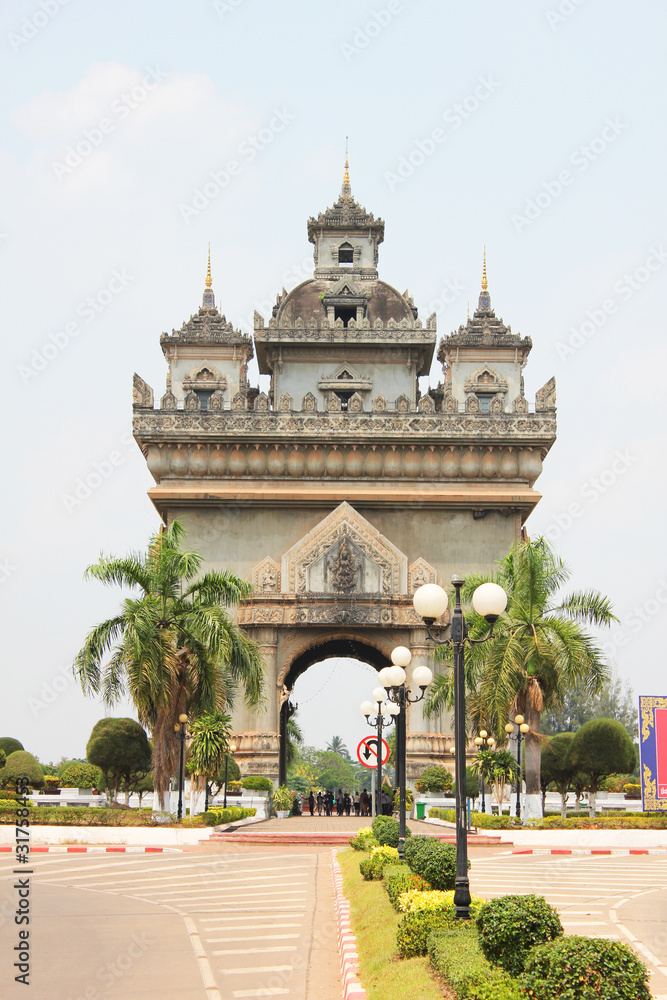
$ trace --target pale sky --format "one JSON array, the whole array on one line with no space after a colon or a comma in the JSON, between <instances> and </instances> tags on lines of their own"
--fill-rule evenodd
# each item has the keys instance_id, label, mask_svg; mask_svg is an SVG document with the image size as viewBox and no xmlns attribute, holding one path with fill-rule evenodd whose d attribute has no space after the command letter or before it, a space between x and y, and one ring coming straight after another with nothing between
<instances>
[{"instance_id":1,"label":"pale sky","mask_svg":"<svg viewBox=\"0 0 667 1000\"><path fill-rule=\"evenodd\" d=\"M340 187L347 135L354 197L387 223L378 267L382 278L413 295L423 320L435 309L440 337L458 327L478 298L484 244L495 313L535 344L525 374L528 398L552 375L557 376L559 436L536 485L544 496L527 525L532 536L545 532L573 570L572 586L600 588L611 597L622 623L610 639L610 660L639 695L667 693L661 646L667 603L665 544L664 290L667 267L665 98L667 11L660 0L631 5L613 0L372 0L294 0L279 5L268 0L134 0L7 0L0 13L2 135L0 177L5 196L0 217L5 405L4 529L0 549L5 729L43 760L81 754L102 708L79 693L68 669L90 626L114 613L121 595L82 580L84 568L100 555L143 547L158 521L145 493L153 482L131 437L131 379L135 370L162 395L166 370L158 336L182 323L200 305L209 239L216 300L233 324L249 331L254 308L268 316L278 290L297 284L313 270L305 220L334 202ZM310 670L295 689L309 743L342 734L351 749L367 732L357 706L373 686L370 668L327 665ZM334 690L338 708L329 734L325 718ZM443 377L435 361L430 383Z\"/></svg>"}]
</instances>

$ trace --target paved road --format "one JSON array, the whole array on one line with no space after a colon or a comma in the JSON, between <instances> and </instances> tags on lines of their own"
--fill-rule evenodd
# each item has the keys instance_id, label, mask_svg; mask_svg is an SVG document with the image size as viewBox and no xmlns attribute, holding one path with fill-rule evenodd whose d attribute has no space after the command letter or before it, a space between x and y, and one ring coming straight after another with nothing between
<instances>
[{"instance_id":1,"label":"paved road","mask_svg":"<svg viewBox=\"0 0 667 1000\"><path fill-rule=\"evenodd\" d=\"M470 871L471 891L485 898L491 898L508 893L533 893L542 895L559 910L565 933L607 938L631 943L651 972L651 989L656 997L667 997L667 857L630 855L593 856L503 855L474 857Z\"/></svg>"},{"instance_id":2,"label":"paved road","mask_svg":"<svg viewBox=\"0 0 667 1000\"><path fill-rule=\"evenodd\" d=\"M147 1000L154 997L193 1000L281 996L296 1000L331 1000L340 996L335 928L321 903L331 899L329 853L281 853L274 851L211 855L168 853L160 855L54 855L48 858L33 855L32 985L31 1000ZM2 967L7 971L17 929L9 922L2 927ZM11 865L0 865L3 899L12 897ZM14 983L9 996L26 996Z\"/></svg>"}]
</instances>

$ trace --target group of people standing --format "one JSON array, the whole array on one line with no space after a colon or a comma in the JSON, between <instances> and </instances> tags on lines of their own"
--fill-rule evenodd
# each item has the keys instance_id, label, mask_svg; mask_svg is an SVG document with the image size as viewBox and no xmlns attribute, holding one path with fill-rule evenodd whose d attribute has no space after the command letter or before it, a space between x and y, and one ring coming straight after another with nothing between
<instances>
[{"instance_id":1,"label":"group of people standing","mask_svg":"<svg viewBox=\"0 0 667 1000\"><path fill-rule=\"evenodd\" d=\"M360 793L356 792L352 794L343 791L340 787L335 794L331 789L324 792L318 791L317 795L311 790L308 799L309 812L312 817L317 809L317 815L321 817L323 810L326 816L331 816L335 814L339 816L370 816L372 811L372 802L371 795L365 788ZM389 796L383 792L383 813L385 797L390 802Z\"/></svg>"}]
</instances>

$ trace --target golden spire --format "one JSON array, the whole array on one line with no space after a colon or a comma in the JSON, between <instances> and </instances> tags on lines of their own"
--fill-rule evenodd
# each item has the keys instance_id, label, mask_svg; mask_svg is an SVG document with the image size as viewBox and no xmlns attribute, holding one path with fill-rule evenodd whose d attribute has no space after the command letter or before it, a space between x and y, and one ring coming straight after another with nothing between
<instances>
[{"instance_id":1,"label":"golden spire","mask_svg":"<svg viewBox=\"0 0 667 1000\"><path fill-rule=\"evenodd\" d=\"M351 195L349 170L348 147L348 137L346 137L346 148L345 165L342 189L341 192L344 195Z\"/></svg>"},{"instance_id":2,"label":"golden spire","mask_svg":"<svg viewBox=\"0 0 667 1000\"><path fill-rule=\"evenodd\" d=\"M205 285L206 283L206 288L211 288L212 284L211 270L210 261L210 241L208 247L208 256L207 269L206 280Z\"/></svg>"},{"instance_id":3,"label":"golden spire","mask_svg":"<svg viewBox=\"0 0 667 1000\"><path fill-rule=\"evenodd\" d=\"M484 245L484 254L483 271L481 287L484 292L488 289L487 275L486 266L486 251Z\"/></svg>"}]
</instances>

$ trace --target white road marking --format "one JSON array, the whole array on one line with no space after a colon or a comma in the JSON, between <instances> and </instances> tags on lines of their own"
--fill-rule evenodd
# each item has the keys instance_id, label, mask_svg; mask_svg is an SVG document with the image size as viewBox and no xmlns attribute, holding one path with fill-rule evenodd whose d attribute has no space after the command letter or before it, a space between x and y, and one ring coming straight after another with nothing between
<instances>
[{"instance_id":1,"label":"white road marking","mask_svg":"<svg viewBox=\"0 0 667 1000\"><path fill-rule=\"evenodd\" d=\"M218 971L226 975L238 975L264 973L279 972L293 971L293 966L284 965L286 966L243 967L241 968L219 968Z\"/></svg>"},{"instance_id":2,"label":"white road marking","mask_svg":"<svg viewBox=\"0 0 667 1000\"><path fill-rule=\"evenodd\" d=\"M216 956L229 955L258 954L297 951L298 949L296 945L291 945L287 946L271 946L263 948L239 949L217 950L211 953Z\"/></svg>"}]
</instances>

